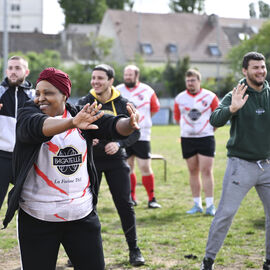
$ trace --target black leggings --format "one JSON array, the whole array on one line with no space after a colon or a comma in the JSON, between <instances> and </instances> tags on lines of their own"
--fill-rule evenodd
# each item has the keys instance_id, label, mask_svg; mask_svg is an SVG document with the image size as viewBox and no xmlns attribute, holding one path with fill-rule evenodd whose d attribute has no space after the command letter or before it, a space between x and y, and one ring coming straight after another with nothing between
<instances>
[{"instance_id":1,"label":"black leggings","mask_svg":"<svg viewBox=\"0 0 270 270\"><path fill-rule=\"evenodd\" d=\"M12 159L11 159L0 157L0 210L6 195L6 194L8 190L9 184L12 180Z\"/></svg>"},{"instance_id":2,"label":"black leggings","mask_svg":"<svg viewBox=\"0 0 270 270\"><path fill-rule=\"evenodd\" d=\"M18 234L22 265L22 269L27 270L55 270L56 266L58 253L60 244L62 244L67 254L71 260L76 270L104 270L105 267L99 219L94 211L84 218L79 220L66 222L48 222L37 219L29 215L20 209L19 211L18 226Z\"/></svg>"},{"instance_id":3,"label":"black leggings","mask_svg":"<svg viewBox=\"0 0 270 270\"><path fill-rule=\"evenodd\" d=\"M113 200L119 214L123 230L128 244L130 249L137 247L136 222L134 209L132 204L130 192L131 192L130 183L129 168L126 161L118 160L116 161L100 161L102 162L95 161L99 182L101 182L102 177L102 173L104 172Z\"/></svg>"}]
</instances>

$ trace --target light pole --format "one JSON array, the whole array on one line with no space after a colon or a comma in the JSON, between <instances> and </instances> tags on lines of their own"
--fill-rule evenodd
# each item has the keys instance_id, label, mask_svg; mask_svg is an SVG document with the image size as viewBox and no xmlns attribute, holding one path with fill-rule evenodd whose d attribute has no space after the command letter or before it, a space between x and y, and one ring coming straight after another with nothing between
<instances>
[{"instance_id":1,"label":"light pole","mask_svg":"<svg viewBox=\"0 0 270 270\"><path fill-rule=\"evenodd\" d=\"M3 7L3 44L2 49L3 47L3 80L5 77L5 73L7 68L8 54L8 7L7 0L3 0L4 4Z\"/></svg>"}]
</instances>

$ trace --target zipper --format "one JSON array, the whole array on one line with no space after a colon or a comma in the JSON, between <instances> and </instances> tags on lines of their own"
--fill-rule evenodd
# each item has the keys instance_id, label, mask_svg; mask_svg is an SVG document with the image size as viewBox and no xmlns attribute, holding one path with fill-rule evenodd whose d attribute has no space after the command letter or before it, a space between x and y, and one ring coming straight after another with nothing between
<instances>
[{"instance_id":1,"label":"zipper","mask_svg":"<svg viewBox=\"0 0 270 270\"><path fill-rule=\"evenodd\" d=\"M17 119L17 115L18 105L18 86L16 86L15 93L15 119Z\"/></svg>"}]
</instances>

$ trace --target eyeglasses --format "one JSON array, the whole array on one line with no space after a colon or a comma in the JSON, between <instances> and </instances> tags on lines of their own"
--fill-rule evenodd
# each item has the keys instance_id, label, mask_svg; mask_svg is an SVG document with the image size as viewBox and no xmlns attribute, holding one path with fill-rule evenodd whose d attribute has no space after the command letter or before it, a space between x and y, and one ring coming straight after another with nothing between
<instances>
[{"instance_id":1,"label":"eyeglasses","mask_svg":"<svg viewBox=\"0 0 270 270\"><path fill-rule=\"evenodd\" d=\"M187 82L185 83L193 83L197 81L196 79L190 79L185 81Z\"/></svg>"}]
</instances>

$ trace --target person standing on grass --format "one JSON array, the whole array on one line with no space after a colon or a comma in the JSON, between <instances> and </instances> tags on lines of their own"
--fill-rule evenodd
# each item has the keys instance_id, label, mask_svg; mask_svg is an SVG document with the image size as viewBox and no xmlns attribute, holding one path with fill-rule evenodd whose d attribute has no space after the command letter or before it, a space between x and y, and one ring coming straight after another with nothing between
<instances>
[{"instance_id":1,"label":"person standing on grass","mask_svg":"<svg viewBox=\"0 0 270 270\"><path fill-rule=\"evenodd\" d=\"M145 261L137 244L136 224L135 213L131 199L129 171L130 171L126 161L126 156L124 148L129 146L136 142L140 135L139 130L135 130L127 139L119 140L102 140L94 139L93 155L98 177L99 184L101 183L102 177L102 173L104 173L116 207L120 217L123 229L129 249L129 258L130 264L136 266L143 265ZM107 114L116 116L122 114L129 116L126 107L128 101L120 95L120 92L114 88L113 84L115 75L114 69L110 66L105 64L95 66L92 72L91 85L93 86L88 95L81 98L78 102L79 105L83 105L97 101L98 104L102 104L102 111Z\"/></svg>"},{"instance_id":2,"label":"person standing on grass","mask_svg":"<svg viewBox=\"0 0 270 270\"><path fill-rule=\"evenodd\" d=\"M15 129L18 109L23 106L26 101L33 98L35 94L32 84L28 81L26 79L30 72L27 61L22 56L13 56L8 59L6 74L6 77L3 81L0 86L0 156L0 210L9 187L9 183L13 183L12 174L12 155L15 143Z\"/></svg>"},{"instance_id":3,"label":"person standing on grass","mask_svg":"<svg viewBox=\"0 0 270 270\"><path fill-rule=\"evenodd\" d=\"M205 195L206 205L206 210L204 214L214 216L216 210L214 204L214 200L213 196L214 190L213 164L214 160L215 150L214 127L209 122L210 115L217 107L219 102L217 96L211 91L201 88L201 75L197 70L191 69L186 72L185 80L186 84L186 90L178 94L175 99L174 108L174 118L178 124L180 122L182 154L186 161L189 173L189 180L194 203L194 205L189 211L185 212L189 214L194 214L198 212L202 213L203 211L201 195L201 185L200 174Z\"/></svg>"},{"instance_id":4,"label":"person standing on grass","mask_svg":"<svg viewBox=\"0 0 270 270\"><path fill-rule=\"evenodd\" d=\"M152 116L159 111L160 107L159 101L153 89L146 84L140 82L139 79L140 71L138 67L134 65L127 65L124 70L124 83L117 86L116 87L124 98L134 103L140 114L140 118L139 122L141 134L139 140L134 144L126 148L128 158L127 160L131 170L130 174L131 188L131 194L134 206L137 206L136 189L137 178L135 172L135 157L142 176L142 182L148 194L148 208L159 208L162 206L157 203L154 192L154 174L151 165L151 148L150 144L152 121Z\"/></svg>"},{"instance_id":5,"label":"person standing on grass","mask_svg":"<svg viewBox=\"0 0 270 270\"><path fill-rule=\"evenodd\" d=\"M134 130L139 128L138 123L139 116L132 105L128 103L127 107L130 117L122 116L109 116L100 111L101 106L96 103L87 104L83 107L70 105L67 101L71 92L71 83L68 75L62 71L54 68L47 68L40 73L36 86L36 95L34 101L26 102L24 107L18 111L16 130L16 142L14 150L13 161L15 184L9 195L8 209L3 223L6 228L18 208L18 240L20 248L22 268L29 270L55 270L59 248L61 243L76 269L85 270L103 270L105 266L103 252L100 223L96 210L98 187L97 176L92 153L92 143L94 138L105 139L121 139L131 134Z\"/></svg>"},{"instance_id":6,"label":"person standing on grass","mask_svg":"<svg viewBox=\"0 0 270 270\"><path fill-rule=\"evenodd\" d=\"M265 219L266 237L265 241L266 250L265 255L266 259L263 265L263 270L270 270L270 130L269 126L270 120L270 87L266 80L267 71L265 63L265 58L261 53L255 52L249 52L243 57L242 66L242 71L245 76L234 89L225 96L218 107L211 116L210 121L213 126L218 127L224 126L230 119L231 123L230 132L230 137L227 144L227 154L228 158L226 170L223 181L223 189L222 194L216 214L212 222L209 232L205 255L200 270L210 270L214 269L214 260L223 243L235 215L243 199L251 188L255 188L263 204L266 217Z\"/></svg>"}]
</instances>

